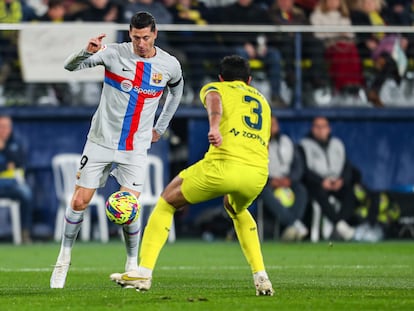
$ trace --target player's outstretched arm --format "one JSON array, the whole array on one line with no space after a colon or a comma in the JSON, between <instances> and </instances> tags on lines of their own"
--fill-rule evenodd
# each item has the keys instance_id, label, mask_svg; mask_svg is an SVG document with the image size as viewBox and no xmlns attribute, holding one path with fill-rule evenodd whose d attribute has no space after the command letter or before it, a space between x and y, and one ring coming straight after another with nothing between
<instances>
[{"instance_id":1,"label":"player's outstretched arm","mask_svg":"<svg viewBox=\"0 0 414 311\"><path fill-rule=\"evenodd\" d=\"M106 36L107 35L103 33L95 37L90 39L86 48L86 51L90 53L95 53L101 49L102 45L102 41Z\"/></svg>"},{"instance_id":2,"label":"player's outstretched arm","mask_svg":"<svg viewBox=\"0 0 414 311\"><path fill-rule=\"evenodd\" d=\"M75 53L71 55L65 60L64 67L66 70L73 71L79 70L85 68L90 68L98 65L102 65L103 63L102 59L98 57L96 58L90 57L101 49L102 45L102 41L107 35L102 33L96 37L89 39L87 46L79 52Z\"/></svg>"}]
</instances>

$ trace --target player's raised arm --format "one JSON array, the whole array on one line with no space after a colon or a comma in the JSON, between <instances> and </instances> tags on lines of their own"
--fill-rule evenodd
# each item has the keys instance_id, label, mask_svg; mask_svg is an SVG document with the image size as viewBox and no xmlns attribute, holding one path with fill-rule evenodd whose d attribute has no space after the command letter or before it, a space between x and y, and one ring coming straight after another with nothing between
<instances>
[{"instance_id":1,"label":"player's raised arm","mask_svg":"<svg viewBox=\"0 0 414 311\"><path fill-rule=\"evenodd\" d=\"M103 60L98 57L92 58L92 56L102 48L102 41L107 35L103 33L96 37L89 39L87 46L80 51L71 55L66 59L64 63L64 67L66 70L73 71L79 70L84 68L88 68L103 64Z\"/></svg>"},{"instance_id":2,"label":"player's raised arm","mask_svg":"<svg viewBox=\"0 0 414 311\"><path fill-rule=\"evenodd\" d=\"M101 49L102 45L102 41L106 36L106 34L102 33L96 37L92 38L88 41L88 46L87 44L86 51L88 51L90 53L95 53Z\"/></svg>"}]
</instances>

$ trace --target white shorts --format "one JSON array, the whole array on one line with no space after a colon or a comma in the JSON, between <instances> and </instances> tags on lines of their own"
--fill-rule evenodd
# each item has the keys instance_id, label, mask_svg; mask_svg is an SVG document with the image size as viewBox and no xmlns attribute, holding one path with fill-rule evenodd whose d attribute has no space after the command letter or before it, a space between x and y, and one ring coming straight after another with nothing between
<instances>
[{"instance_id":1,"label":"white shorts","mask_svg":"<svg viewBox=\"0 0 414 311\"><path fill-rule=\"evenodd\" d=\"M147 152L126 151L110 149L99 145L88 140L85 145L80 164L80 168L77 178L76 184L81 187L95 189L105 186L107 179L109 175L114 176L120 185L135 191L142 192L144 181L146 175L147 159Z\"/></svg>"}]
</instances>

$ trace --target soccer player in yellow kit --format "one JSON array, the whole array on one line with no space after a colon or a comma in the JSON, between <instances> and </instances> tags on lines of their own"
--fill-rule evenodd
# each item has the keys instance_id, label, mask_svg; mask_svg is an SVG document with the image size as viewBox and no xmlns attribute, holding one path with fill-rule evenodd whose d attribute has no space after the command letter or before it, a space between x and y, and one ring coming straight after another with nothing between
<instances>
[{"instance_id":1,"label":"soccer player in yellow kit","mask_svg":"<svg viewBox=\"0 0 414 311\"><path fill-rule=\"evenodd\" d=\"M268 102L260 92L249 85L251 80L249 63L238 55L224 57L220 64L219 82L208 83L200 90L200 98L208 113L209 128L208 137L210 146L203 159L179 173L164 190L150 217L143 236L138 270L110 274L110 278L122 286L133 287L139 290L148 290L151 286L152 273L161 250L167 239L175 211L185 205L197 203L224 196L224 207L232 219L242 250L251 268L257 295L273 295L274 291L265 269L255 221L247 209L259 194L267 181L268 173L268 145L270 134L271 112Z\"/></svg>"}]
</instances>

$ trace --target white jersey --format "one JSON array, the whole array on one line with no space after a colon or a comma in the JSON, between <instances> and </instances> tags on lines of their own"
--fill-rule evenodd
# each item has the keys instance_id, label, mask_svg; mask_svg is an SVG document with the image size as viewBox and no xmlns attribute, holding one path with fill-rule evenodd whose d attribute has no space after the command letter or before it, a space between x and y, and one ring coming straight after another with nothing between
<instances>
[{"instance_id":1,"label":"white jersey","mask_svg":"<svg viewBox=\"0 0 414 311\"><path fill-rule=\"evenodd\" d=\"M162 112L155 127L156 131L160 134L164 132L177 108L181 98L183 85L181 67L177 59L156 46L156 55L151 58L142 58L133 52L132 42L127 43L104 45L100 51L94 54L88 52L84 49L78 53L71 55L65 62L65 68L71 71L103 65L105 69L105 76L101 99L98 107L93 117L87 139L95 143L111 149L124 150L144 151L150 147L155 116L159 101L166 87L179 89L172 96L168 96Z\"/></svg>"}]
</instances>

